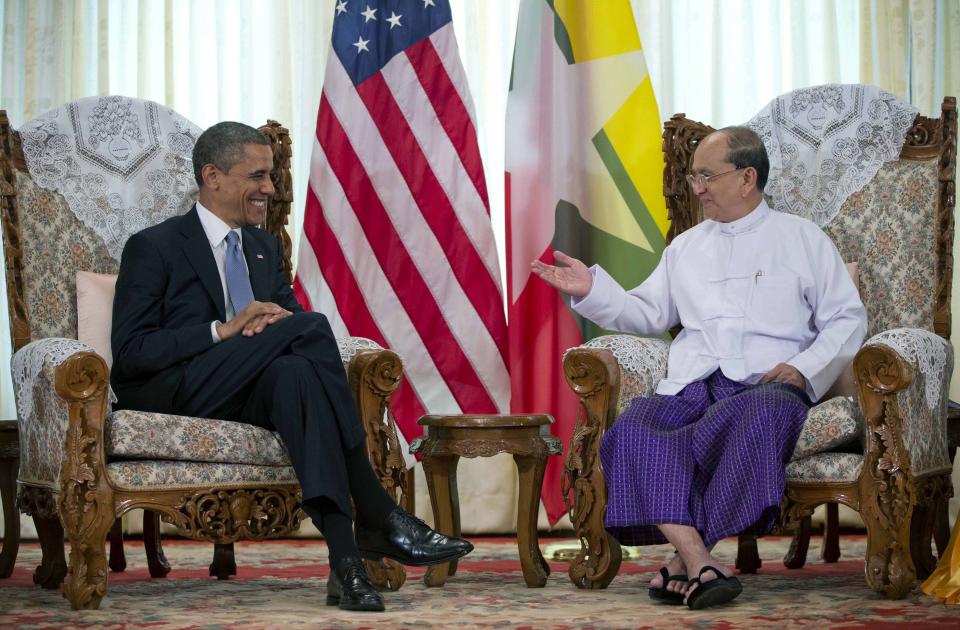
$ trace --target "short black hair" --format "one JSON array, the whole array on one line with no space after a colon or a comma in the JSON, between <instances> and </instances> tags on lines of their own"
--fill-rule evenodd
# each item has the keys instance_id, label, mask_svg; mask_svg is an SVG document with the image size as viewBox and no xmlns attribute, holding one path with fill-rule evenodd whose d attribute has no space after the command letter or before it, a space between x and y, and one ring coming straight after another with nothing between
<instances>
[{"instance_id":1,"label":"short black hair","mask_svg":"<svg viewBox=\"0 0 960 630\"><path fill-rule=\"evenodd\" d=\"M728 138L728 150L726 161L735 165L738 169L750 167L754 168L757 174L757 188L762 193L764 189L769 175L769 161L766 149L759 135L750 128L742 126L730 126L718 130Z\"/></svg>"},{"instance_id":2,"label":"short black hair","mask_svg":"<svg viewBox=\"0 0 960 630\"><path fill-rule=\"evenodd\" d=\"M224 121L210 127L200 135L193 149L192 155L193 167L196 180L199 187L203 187L202 167L208 164L212 164L225 173L244 158L244 145L251 144L270 145L269 139L254 128L240 122Z\"/></svg>"}]
</instances>

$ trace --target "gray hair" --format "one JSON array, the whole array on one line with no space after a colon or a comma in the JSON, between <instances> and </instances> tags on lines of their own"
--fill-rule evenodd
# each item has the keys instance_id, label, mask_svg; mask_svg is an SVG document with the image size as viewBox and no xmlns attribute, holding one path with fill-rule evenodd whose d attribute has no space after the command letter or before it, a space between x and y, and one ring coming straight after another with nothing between
<instances>
[{"instance_id":1,"label":"gray hair","mask_svg":"<svg viewBox=\"0 0 960 630\"><path fill-rule=\"evenodd\" d=\"M728 150L726 161L735 165L738 169L750 167L754 168L757 174L757 189L762 193L767 182L769 171L769 161L766 149L759 135L750 128L743 126L730 126L717 130L728 139Z\"/></svg>"},{"instance_id":2,"label":"gray hair","mask_svg":"<svg viewBox=\"0 0 960 630\"><path fill-rule=\"evenodd\" d=\"M202 167L208 164L212 164L225 173L244 158L244 145L250 144L269 145L269 139L254 128L240 122L224 121L210 127L200 135L193 149L192 156L194 173L198 186L203 187Z\"/></svg>"}]
</instances>

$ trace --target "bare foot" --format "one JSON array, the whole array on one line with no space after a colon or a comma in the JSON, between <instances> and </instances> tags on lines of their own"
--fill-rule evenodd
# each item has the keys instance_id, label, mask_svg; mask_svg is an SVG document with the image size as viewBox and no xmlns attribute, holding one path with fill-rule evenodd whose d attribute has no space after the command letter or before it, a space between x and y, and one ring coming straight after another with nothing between
<instances>
[{"instance_id":1,"label":"bare foot","mask_svg":"<svg viewBox=\"0 0 960 630\"><path fill-rule=\"evenodd\" d=\"M685 574L686 570L685 566L679 554L675 554L666 566L669 576ZM675 580L671 580L667 586L667 590L673 592L684 593L687 588L687 583L682 581ZM663 587L663 577L658 571L650 582L650 587L659 588Z\"/></svg>"}]
</instances>

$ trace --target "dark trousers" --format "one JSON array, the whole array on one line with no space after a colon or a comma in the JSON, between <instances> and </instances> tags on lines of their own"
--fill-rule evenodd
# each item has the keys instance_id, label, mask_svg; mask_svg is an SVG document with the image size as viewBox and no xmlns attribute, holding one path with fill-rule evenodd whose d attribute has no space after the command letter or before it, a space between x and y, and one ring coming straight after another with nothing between
<instances>
[{"instance_id":1,"label":"dark trousers","mask_svg":"<svg viewBox=\"0 0 960 630\"><path fill-rule=\"evenodd\" d=\"M336 341L325 316L318 313L295 313L251 337L234 336L189 360L172 405L178 414L240 421L277 431L283 440L302 488L304 502L323 497L332 500L344 515L352 514L344 451L361 446L365 436L346 378Z\"/></svg>"}]
</instances>

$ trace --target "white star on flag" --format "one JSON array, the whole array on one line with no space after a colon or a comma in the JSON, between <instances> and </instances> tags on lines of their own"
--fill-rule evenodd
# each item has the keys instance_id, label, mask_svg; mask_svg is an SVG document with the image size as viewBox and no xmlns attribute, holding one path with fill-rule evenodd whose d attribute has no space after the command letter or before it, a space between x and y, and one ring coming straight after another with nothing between
<instances>
[{"instance_id":1,"label":"white star on flag","mask_svg":"<svg viewBox=\"0 0 960 630\"><path fill-rule=\"evenodd\" d=\"M339 15L346 12L347 11L346 4L347 4L345 0L341 0L337 5L336 8L337 15Z\"/></svg>"},{"instance_id":2,"label":"white star on flag","mask_svg":"<svg viewBox=\"0 0 960 630\"><path fill-rule=\"evenodd\" d=\"M360 13L365 17L364 23L368 22L371 20L376 20L375 14L378 9L373 9L367 4L366 10Z\"/></svg>"},{"instance_id":3,"label":"white star on flag","mask_svg":"<svg viewBox=\"0 0 960 630\"><path fill-rule=\"evenodd\" d=\"M424 8L426 8L429 6L435 6L434 1L435 0L423 0L424 2Z\"/></svg>"},{"instance_id":4,"label":"white star on flag","mask_svg":"<svg viewBox=\"0 0 960 630\"><path fill-rule=\"evenodd\" d=\"M363 51L369 51L367 47L369 40L363 40L362 37L358 37L358 41L352 44L353 46L357 47L358 54Z\"/></svg>"},{"instance_id":5,"label":"white star on flag","mask_svg":"<svg viewBox=\"0 0 960 630\"><path fill-rule=\"evenodd\" d=\"M387 20L390 24L391 31L395 26L401 26L400 21L402 14L400 15L395 14L395 12L391 12L391 16Z\"/></svg>"}]
</instances>

